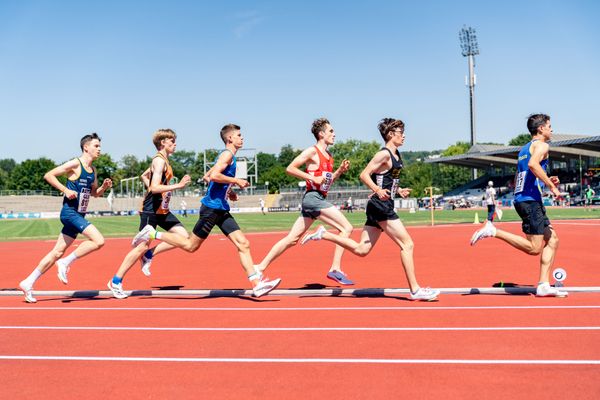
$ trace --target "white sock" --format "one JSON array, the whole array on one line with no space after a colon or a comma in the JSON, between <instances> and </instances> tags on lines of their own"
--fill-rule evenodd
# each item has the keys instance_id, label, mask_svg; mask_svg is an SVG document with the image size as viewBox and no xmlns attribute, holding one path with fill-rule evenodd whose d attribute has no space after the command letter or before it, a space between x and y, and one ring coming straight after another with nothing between
<instances>
[{"instance_id":1,"label":"white sock","mask_svg":"<svg viewBox=\"0 0 600 400\"><path fill-rule=\"evenodd\" d=\"M69 265L78 258L74 250L72 253L67 256L68 257L63 258L63 262L64 260L68 266Z\"/></svg>"},{"instance_id":2,"label":"white sock","mask_svg":"<svg viewBox=\"0 0 600 400\"><path fill-rule=\"evenodd\" d=\"M155 235L155 239L160 240L162 236L162 233L160 232L156 232Z\"/></svg>"},{"instance_id":3,"label":"white sock","mask_svg":"<svg viewBox=\"0 0 600 400\"><path fill-rule=\"evenodd\" d=\"M32 272L32 273L23 281L27 283L27 286L33 286L33 285L39 278L42 274L36 267Z\"/></svg>"}]
</instances>

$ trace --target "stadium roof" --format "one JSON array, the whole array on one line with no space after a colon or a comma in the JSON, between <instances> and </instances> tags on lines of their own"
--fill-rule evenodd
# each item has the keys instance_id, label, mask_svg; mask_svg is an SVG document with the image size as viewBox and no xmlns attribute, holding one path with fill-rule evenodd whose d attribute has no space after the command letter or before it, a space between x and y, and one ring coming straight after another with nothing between
<instances>
[{"instance_id":1,"label":"stadium roof","mask_svg":"<svg viewBox=\"0 0 600 400\"><path fill-rule=\"evenodd\" d=\"M504 166L516 166L517 162L517 156L521 146L509 146L497 145L475 144L466 153L458 155L445 157L431 158L424 161L427 163L441 163L474 168L483 169L495 166L499 167ZM569 159L579 158L579 156L600 158L600 136L569 135L563 134L555 134L550 145L550 157L554 159L560 158Z\"/></svg>"}]
</instances>

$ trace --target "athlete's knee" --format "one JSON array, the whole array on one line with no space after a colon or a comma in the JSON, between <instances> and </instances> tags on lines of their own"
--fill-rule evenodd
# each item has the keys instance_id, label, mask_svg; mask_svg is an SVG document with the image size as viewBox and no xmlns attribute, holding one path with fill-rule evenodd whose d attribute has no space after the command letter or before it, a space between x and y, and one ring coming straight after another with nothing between
<instances>
[{"instance_id":1,"label":"athlete's knee","mask_svg":"<svg viewBox=\"0 0 600 400\"><path fill-rule=\"evenodd\" d=\"M197 242L191 240L187 240L183 246L181 248L187 252L191 253L195 252L198 248L200 244L201 243Z\"/></svg>"},{"instance_id":2,"label":"athlete's knee","mask_svg":"<svg viewBox=\"0 0 600 400\"><path fill-rule=\"evenodd\" d=\"M414 242L410 239L408 240L403 240L400 245L402 250L403 251L408 252L412 252L414 249Z\"/></svg>"},{"instance_id":3,"label":"athlete's knee","mask_svg":"<svg viewBox=\"0 0 600 400\"><path fill-rule=\"evenodd\" d=\"M101 236L101 237L94 239L93 242L95 245L97 250L101 248L105 245L105 241L104 237Z\"/></svg>"},{"instance_id":4,"label":"athlete's knee","mask_svg":"<svg viewBox=\"0 0 600 400\"><path fill-rule=\"evenodd\" d=\"M363 257L367 256L370 252L373 246L365 244L362 244L358 246L354 252L357 256Z\"/></svg>"},{"instance_id":5,"label":"athlete's knee","mask_svg":"<svg viewBox=\"0 0 600 400\"><path fill-rule=\"evenodd\" d=\"M345 225L340 232L340 236L345 237L350 237L351 234L353 229L352 225Z\"/></svg>"},{"instance_id":6,"label":"athlete's knee","mask_svg":"<svg viewBox=\"0 0 600 400\"><path fill-rule=\"evenodd\" d=\"M249 251L250 249L250 243L248 239L246 238L242 238L244 239L239 239L236 243L236 245L238 249L239 252L245 253Z\"/></svg>"},{"instance_id":7,"label":"athlete's knee","mask_svg":"<svg viewBox=\"0 0 600 400\"><path fill-rule=\"evenodd\" d=\"M527 253L530 255L538 255L542 253L543 249L543 243L539 245L533 245L528 249Z\"/></svg>"},{"instance_id":8,"label":"athlete's knee","mask_svg":"<svg viewBox=\"0 0 600 400\"><path fill-rule=\"evenodd\" d=\"M56 249L51 252L51 256L52 256L54 260L60 259L64 254L65 253L65 249Z\"/></svg>"}]
</instances>

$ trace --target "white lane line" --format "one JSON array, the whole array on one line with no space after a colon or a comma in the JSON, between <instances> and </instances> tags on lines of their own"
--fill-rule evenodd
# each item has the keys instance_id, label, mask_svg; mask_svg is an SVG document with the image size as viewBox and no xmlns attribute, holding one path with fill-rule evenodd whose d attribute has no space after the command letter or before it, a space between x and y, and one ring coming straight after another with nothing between
<instances>
[{"instance_id":1,"label":"white lane line","mask_svg":"<svg viewBox=\"0 0 600 400\"><path fill-rule=\"evenodd\" d=\"M526 310L534 309L549 310L574 309L594 310L600 309L600 305L545 306L424 306L408 306L404 307L400 306L396 307L387 306L359 307L73 307L69 306L61 307L50 307L34 305L28 305L19 307L0 307L0 311L24 310L35 311L76 311L80 310L91 311L170 311L239 311L413 311L418 310L426 311L449 310Z\"/></svg>"},{"instance_id":2,"label":"white lane line","mask_svg":"<svg viewBox=\"0 0 600 400\"><path fill-rule=\"evenodd\" d=\"M321 331L365 331L369 332L392 331L493 331L589 331L600 330L600 326L561 326L491 327L165 327L105 326L0 326L0 330L60 330L103 331L202 331L210 332L215 331L222 332L247 332L262 331L273 332L284 331L288 332Z\"/></svg>"},{"instance_id":3,"label":"white lane line","mask_svg":"<svg viewBox=\"0 0 600 400\"><path fill-rule=\"evenodd\" d=\"M137 362L171 362L206 363L335 363L358 364L470 364L491 364L542 365L600 365L600 360L546 359L426 359L405 359L349 358L198 358L194 357L184 358L162 357L112 357L90 356L42 356L20 355L0 355L0 360L24 360L47 361L114 361Z\"/></svg>"}]
</instances>

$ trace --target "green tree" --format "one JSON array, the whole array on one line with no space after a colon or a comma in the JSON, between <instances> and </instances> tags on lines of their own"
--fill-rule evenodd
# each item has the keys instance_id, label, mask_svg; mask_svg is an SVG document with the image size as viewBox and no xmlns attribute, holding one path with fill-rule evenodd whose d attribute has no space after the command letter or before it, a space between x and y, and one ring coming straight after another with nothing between
<instances>
[{"instance_id":1,"label":"green tree","mask_svg":"<svg viewBox=\"0 0 600 400\"><path fill-rule=\"evenodd\" d=\"M261 178L262 182L269 181L269 193L275 193L279 192L280 188L283 186L295 185L298 181L297 178L290 176L286 173L286 168L280 165L276 165L261 174Z\"/></svg>"},{"instance_id":2,"label":"green tree","mask_svg":"<svg viewBox=\"0 0 600 400\"><path fill-rule=\"evenodd\" d=\"M170 159L170 163L173 169L174 176L180 179L185 175L188 174L191 176L195 166L197 157L195 152L182 150L178 151L171 155Z\"/></svg>"},{"instance_id":3,"label":"green tree","mask_svg":"<svg viewBox=\"0 0 600 400\"><path fill-rule=\"evenodd\" d=\"M400 187L407 187L412 189L411 196L420 198L425 196L425 188L432 186L432 166L419 161L406 166L401 172Z\"/></svg>"},{"instance_id":4,"label":"green tree","mask_svg":"<svg viewBox=\"0 0 600 400\"><path fill-rule=\"evenodd\" d=\"M119 174L124 178L128 178L140 176L150 165L150 163L140 161L133 155L126 155L122 157L120 163Z\"/></svg>"},{"instance_id":5,"label":"green tree","mask_svg":"<svg viewBox=\"0 0 600 400\"><path fill-rule=\"evenodd\" d=\"M531 135L527 133L522 133L515 137L510 140L508 144L510 146L523 146L528 143L531 139Z\"/></svg>"},{"instance_id":6,"label":"green tree","mask_svg":"<svg viewBox=\"0 0 600 400\"><path fill-rule=\"evenodd\" d=\"M4 171L8 174L10 174L17 164L14 159L0 159L0 170Z\"/></svg>"},{"instance_id":7,"label":"green tree","mask_svg":"<svg viewBox=\"0 0 600 400\"><path fill-rule=\"evenodd\" d=\"M38 159L28 159L15 166L10 175L8 185L7 185L9 189L18 190L55 190L49 186L44 179L44 174L57 166L52 160L43 157Z\"/></svg>"},{"instance_id":8,"label":"green tree","mask_svg":"<svg viewBox=\"0 0 600 400\"><path fill-rule=\"evenodd\" d=\"M112 160L111 156L108 154L102 154L99 158L95 160L93 164L96 170L97 174L98 185L101 185L105 178L109 178L113 180L113 183L117 183L120 178L121 177L117 176L118 167L116 162Z\"/></svg>"},{"instance_id":9,"label":"green tree","mask_svg":"<svg viewBox=\"0 0 600 400\"><path fill-rule=\"evenodd\" d=\"M259 152L256 157L257 157L258 169L258 182L262 184L266 181L269 181L264 179L263 175L272 168L278 165L280 165L278 161L277 156L274 154Z\"/></svg>"},{"instance_id":10,"label":"green tree","mask_svg":"<svg viewBox=\"0 0 600 400\"><path fill-rule=\"evenodd\" d=\"M294 149L291 145L284 145L281 149L279 154L278 156L278 160L279 164L285 168L303 151Z\"/></svg>"},{"instance_id":11,"label":"green tree","mask_svg":"<svg viewBox=\"0 0 600 400\"><path fill-rule=\"evenodd\" d=\"M350 162L350 170L339 178L338 182L346 184L356 184L360 183L359 175L366 166L375 153L380 149L381 145L374 141L368 142L350 139L346 141L340 141L329 149L332 154L337 168L344 159L348 159Z\"/></svg>"},{"instance_id":12,"label":"green tree","mask_svg":"<svg viewBox=\"0 0 600 400\"><path fill-rule=\"evenodd\" d=\"M465 184L472 180L471 169L467 167L454 166L450 165L439 165L438 172L439 170L439 175L435 180L440 182L437 184L443 192L448 191ZM450 146L442 152L442 156L452 156L466 153L470 149L470 144L466 142L458 142L455 144Z\"/></svg>"}]
</instances>

